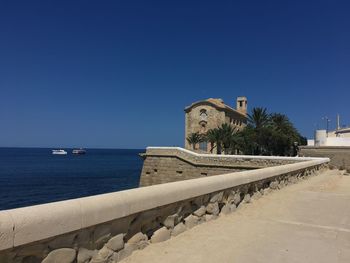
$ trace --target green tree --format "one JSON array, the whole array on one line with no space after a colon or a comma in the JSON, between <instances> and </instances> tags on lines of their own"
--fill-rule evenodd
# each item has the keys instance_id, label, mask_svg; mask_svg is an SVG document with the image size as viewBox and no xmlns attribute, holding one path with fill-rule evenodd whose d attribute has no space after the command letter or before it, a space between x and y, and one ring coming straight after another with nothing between
<instances>
[{"instance_id":1,"label":"green tree","mask_svg":"<svg viewBox=\"0 0 350 263\"><path fill-rule=\"evenodd\" d=\"M257 107L252 109L252 113L250 114L248 114L248 123L251 124L254 128L258 130L262 128L267 126L269 123L270 119L266 108Z\"/></svg>"},{"instance_id":2,"label":"green tree","mask_svg":"<svg viewBox=\"0 0 350 263\"><path fill-rule=\"evenodd\" d=\"M304 145L306 139L300 135L300 134L286 115L278 113L274 113L270 115L275 140L272 145L273 147L272 151L274 155L291 155L293 152L293 147L295 143L300 145Z\"/></svg>"},{"instance_id":3,"label":"green tree","mask_svg":"<svg viewBox=\"0 0 350 263\"><path fill-rule=\"evenodd\" d=\"M211 129L206 133L206 140L210 142L211 144L211 153L215 146L217 150L217 154L222 154L222 147L223 149L226 154L234 152L237 146L237 131L234 127L229 124L224 123L226 124L223 124L217 128Z\"/></svg>"},{"instance_id":4,"label":"green tree","mask_svg":"<svg viewBox=\"0 0 350 263\"><path fill-rule=\"evenodd\" d=\"M196 150L196 145L204 140L203 134L202 136L199 132L195 132L197 133L191 133L186 139L188 143L192 146L193 150Z\"/></svg>"},{"instance_id":5,"label":"green tree","mask_svg":"<svg viewBox=\"0 0 350 263\"><path fill-rule=\"evenodd\" d=\"M275 131L280 132L284 133L285 132L290 133L293 129L294 128L292 124L289 120L287 116L283 114L277 113L272 113L274 114L270 114L270 121Z\"/></svg>"},{"instance_id":6,"label":"green tree","mask_svg":"<svg viewBox=\"0 0 350 263\"><path fill-rule=\"evenodd\" d=\"M270 126L270 118L266 108L257 107L252 109L252 113L248 115L248 121L249 125L253 128L255 135L255 144L254 142L255 149L253 150L254 154L259 155L263 154L268 155L268 151L267 148L268 142L270 135L269 124Z\"/></svg>"},{"instance_id":7,"label":"green tree","mask_svg":"<svg viewBox=\"0 0 350 263\"><path fill-rule=\"evenodd\" d=\"M237 143L237 135L236 137L237 131L232 125L224 123L218 129L220 136L221 142L224 149L225 154L234 153Z\"/></svg>"},{"instance_id":8,"label":"green tree","mask_svg":"<svg viewBox=\"0 0 350 263\"><path fill-rule=\"evenodd\" d=\"M271 131L273 139L269 145L269 150L272 155L290 155L290 151L293 143L298 140L298 135L296 130L291 123L286 115L278 113L274 113L270 115Z\"/></svg>"},{"instance_id":9,"label":"green tree","mask_svg":"<svg viewBox=\"0 0 350 263\"><path fill-rule=\"evenodd\" d=\"M294 144L296 142L300 145L306 144L306 139L300 135L300 134L286 115L279 113L268 114L266 108L253 108L252 113L248 115L248 124L239 134L239 139L238 143L240 151L246 154L263 155L292 155Z\"/></svg>"},{"instance_id":10,"label":"green tree","mask_svg":"<svg viewBox=\"0 0 350 263\"><path fill-rule=\"evenodd\" d=\"M216 128L215 128L207 131L206 135L206 139L209 143L210 141L210 152L213 153L213 150L216 146L217 152L218 155L218 151L221 150L219 146L218 148L218 144L220 144L220 137L219 130Z\"/></svg>"},{"instance_id":11,"label":"green tree","mask_svg":"<svg viewBox=\"0 0 350 263\"><path fill-rule=\"evenodd\" d=\"M217 154L221 154L222 150L227 154L232 154L239 153L257 155L278 155L285 156L293 154L293 148L295 141L300 145L306 144L306 138L302 137L286 115L279 113L268 114L267 109L265 108L253 108L251 114L248 115L248 124L243 130L239 131L234 127L229 124L224 124L214 129L209 130L206 134L205 138L211 145L211 153L216 146L217 150ZM201 141L196 139L197 143Z\"/></svg>"},{"instance_id":12,"label":"green tree","mask_svg":"<svg viewBox=\"0 0 350 263\"><path fill-rule=\"evenodd\" d=\"M248 124L243 130L238 133L239 138L238 143L238 148L241 153L248 155L254 155L256 154L256 150L258 147L257 143L256 132L253 126L249 124Z\"/></svg>"}]
</instances>

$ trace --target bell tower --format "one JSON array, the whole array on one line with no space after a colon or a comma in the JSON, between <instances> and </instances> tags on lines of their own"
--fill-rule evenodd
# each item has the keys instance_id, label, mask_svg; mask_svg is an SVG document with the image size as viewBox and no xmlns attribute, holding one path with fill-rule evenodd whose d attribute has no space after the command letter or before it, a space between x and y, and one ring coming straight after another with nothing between
<instances>
[{"instance_id":1,"label":"bell tower","mask_svg":"<svg viewBox=\"0 0 350 263\"><path fill-rule=\"evenodd\" d=\"M247 98L243 96L241 97L237 97L236 106L236 110L244 114L247 114Z\"/></svg>"}]
</instances>

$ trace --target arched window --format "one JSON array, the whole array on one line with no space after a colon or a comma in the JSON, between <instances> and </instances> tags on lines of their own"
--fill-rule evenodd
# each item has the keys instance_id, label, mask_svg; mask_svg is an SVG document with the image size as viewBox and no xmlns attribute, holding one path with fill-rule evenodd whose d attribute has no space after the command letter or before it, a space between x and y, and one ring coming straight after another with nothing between
<instances>
[{"instance_id":1,"label":"arched window","mask_svg":"<svg viewBox=\"0 0 350 263\"><path fill-rule=\"evenodd\" d=\"M207 111L205 109L201 109L200 112L200 117L201 121L207 121L207 116L208 118L207 114Z\"/></svg>"}]
</instances>

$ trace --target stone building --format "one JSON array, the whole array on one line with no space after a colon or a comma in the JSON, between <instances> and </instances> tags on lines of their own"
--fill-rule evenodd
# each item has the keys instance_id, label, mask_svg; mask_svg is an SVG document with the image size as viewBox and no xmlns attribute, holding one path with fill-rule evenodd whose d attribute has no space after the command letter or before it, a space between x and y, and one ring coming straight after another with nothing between
<instances>
[{"instance_id":1,"label":"stone building","mask_svg":"<svg viewBox=\"0 0 350 263\"><path fill-rule=\"evenodd\" d=\"M211 98L193 103L189 106L185 108L185 149L192 149L191 145L187 142L187 138L190 134L198 132L201 134L205 134L209 130L220 126L225 123L230 124L238 129L242 129L246 125L247 121L247 97L238 97L236 101L236 109L226 105L222 99L215 98ZM204 152L210 152L211 146L205 141L196 146L199 151Z\"/></svg>"}]
</instances>

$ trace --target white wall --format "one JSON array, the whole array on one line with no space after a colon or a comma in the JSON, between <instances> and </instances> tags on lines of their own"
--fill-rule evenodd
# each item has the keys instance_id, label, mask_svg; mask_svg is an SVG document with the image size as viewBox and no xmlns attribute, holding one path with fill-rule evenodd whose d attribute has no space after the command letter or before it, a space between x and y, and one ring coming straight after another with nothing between
<instances>
[{"instance_id":1,"label":"white wall","mask_svg":"<svg viewBox=\"0 0 350 263\"><path fill-rule=\"evenodd\" d=\"M325 145L319 145L322 146L350 146L350 138L340 137L328 137L326 140Z\"/></svg>"},{"instance_id":2,"label":"white wall","mask_svg":"<svg viewBox=\"0 0 350 263\"><path fill-rule=\"evenodd\" d=\"M314 146L315 144L315 140L311 139L308 139L307 142L307 146Z\"/></svg>"},{"instance_id":3,"label":"white wall","mask_svg":"<svg viewBox=\"0 0 350 263\"><path fill-rule=\"evenodd\" d=\"M350 146L350 137L334 137L334 135L332 132L328 133L328 137L326 130L317 130L316 129L315 134L314 146L318 147L321 146ZM309 143L309 139L308 141L308 146L312 146L311 141L310 139L310 145Z\"/></svg>"}]
</instances>

